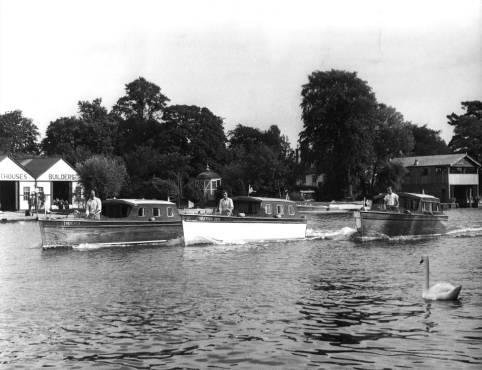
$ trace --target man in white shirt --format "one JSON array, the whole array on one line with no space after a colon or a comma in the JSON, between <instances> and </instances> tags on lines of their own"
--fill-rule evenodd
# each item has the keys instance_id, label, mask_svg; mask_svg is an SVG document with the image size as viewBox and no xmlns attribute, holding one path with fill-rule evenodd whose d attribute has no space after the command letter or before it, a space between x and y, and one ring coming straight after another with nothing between
<instances>
[{"instance_id":1,"label":"man in white shirt","mask_svg":"<svg viewBox=\"0 0 482 370\"><path fill-rule=\"evenodd\" d=\"M95 192L93 189L90 194L89 200L87 201L86 208L86 217L90 219L99 220L100 220L100 217L102 209L102 204L100 199L95 196Z\"/></svg>"},{"instance_id":2,"label":"man in white shirt","mask_svg":"<svg viewBox=\"0 0 482 370\"><path fill-rule=\"evenodd\" d=\"M387 187L387 193L384 198L385 205L387 210L398 210L399 204L399 198L397 194L393 192L391 187Z\"/></svg>"},{"instance_id":3,"label":"man in white shirt","mask_svg":"<svg viewBox=\"0 0 482 370\"><path fill-rule=\"evenodd\" d=\"M229 216L231 215L234 208L233 202L231 198L229 198L227 192L223 192L223 197L219 202L219 210L220 214Z\"/></svg>"}]
</instances>

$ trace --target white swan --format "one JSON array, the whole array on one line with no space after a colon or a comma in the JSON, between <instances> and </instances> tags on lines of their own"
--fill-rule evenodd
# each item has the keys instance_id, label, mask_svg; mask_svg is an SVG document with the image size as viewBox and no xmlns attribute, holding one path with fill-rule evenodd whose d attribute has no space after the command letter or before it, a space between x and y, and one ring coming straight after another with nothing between
<instances>
[{"instance_id":1,"label":"white swan","mask_svg":"<svg viewBox=\"0 0 482 370\"><path fill-rule=\"evenodd\" d=\"M456 287L449 283L443 282L436 283L436 284L429 288L429 260L428 256L424 256L419 263L425 263L425 284L422 296L427 300L456 300L459 294L462 287L461 285Z\"/></svg>"}]
</instances>

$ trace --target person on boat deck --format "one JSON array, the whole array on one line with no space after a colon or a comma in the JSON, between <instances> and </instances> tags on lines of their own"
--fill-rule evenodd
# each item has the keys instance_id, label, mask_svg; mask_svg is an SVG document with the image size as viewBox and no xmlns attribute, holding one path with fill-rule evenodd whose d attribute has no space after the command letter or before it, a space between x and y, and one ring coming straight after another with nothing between
<instances>
[{"instance_id":1,"label":"person on boat deck","mask_svg":"<svg viewBox=\"0 0 482 370\"><path fill-rule=\"evenodd\" d=\"M100 217L102 208L102 204L100 199L95 196L95 192L93 189L90 193L90 196L88 202L87 200L86 209L86 217L92 219L96 220L100 220Z\"/></svg>"},{"instance_id":2,"label":"person on boat deck","mask_svg":"<svg viewBox=\"0 0 482 370\"><path fill-rule=\"evenodd\" d=\"M219 210L220 214L229 216L231 215L234 208L233 202L231 198L228 197L228 193L224 191L223 196L223 197L219 202Z\"/></svg>"},{"instance_id":3,"label":"person on boat deck","mask_svg":"<svg viewBox=\"0 0 482 370\"><path fill-rule=\"evenodd\" d=\"M398 210L399 204L399 198L397 194L393 192L391 187L387 187L387 193L384 198L385 205L387 210Z\"/></svg>"}]
</instances>

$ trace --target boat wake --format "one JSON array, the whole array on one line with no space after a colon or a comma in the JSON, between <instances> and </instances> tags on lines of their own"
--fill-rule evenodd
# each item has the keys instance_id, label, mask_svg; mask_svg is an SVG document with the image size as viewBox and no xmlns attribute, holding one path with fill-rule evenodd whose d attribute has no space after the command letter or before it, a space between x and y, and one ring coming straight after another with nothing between
<instances>
[{"instance_id":1,"label":"boat wake","mask_svg":"<svg viewBox=\"0 0 482 370\"><path fill-rule=\"evenodd\" d=\"M307 229L307 234L306 239L311 240L323 239L334 240L348 240L356 233L356 229L349 227L344 227L337 230L321 230Z\"/></svg>"},{"instance_id":2,"label":"boat wake","mask_svg":"<svg viewBox=\"0 0 482 370\"><path fill-rule=\"evenodd\" d=\"M468 238L482 236L482 227L468 227L464 228L454 229L447 232L446 235L458 238Z\"/></svg>"}]
</instances>

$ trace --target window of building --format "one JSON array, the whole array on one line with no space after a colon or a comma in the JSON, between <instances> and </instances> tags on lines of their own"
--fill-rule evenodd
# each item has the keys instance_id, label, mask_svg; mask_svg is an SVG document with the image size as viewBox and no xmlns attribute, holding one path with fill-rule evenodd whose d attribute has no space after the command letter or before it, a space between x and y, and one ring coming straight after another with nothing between
<instances>
[{"instance_id":1,"label":"window of building","mask_svg":"<svg viewBox=\"0 0 482 370\"><path fill-rule=\"evenodd\" d=\"M317 182L317 175L315 174L316 175L312 175L312 180L311 184L316 184Z\"/></svg>"},{"instance_id":2,"label":"window of building","mask_svg":"<svg viewBox=\"0 0 482 370\"><path fill-rule=\"evenodd\" d=\"M428 174L428 168L424 168L422 171L422 176L427 176Z\"/></svg>"},{"instance_id":3,"label":"window of building","mask_svg":"<svg viewBox=\"0 0 482 370\"><path fill-rule=\"evenodd\" d=\"M144 217L145 213L145 209L142 207L141 206L138 210L138 216L140 217Z\"/></svg>"},{"instance_id":4,"label":"window of building","mask_svg":"<svg viewBox=\"0 0 482 370\"><path fill-rule=\"evenodd\" d=\"M167 207L167 217L172 217L174 216L173 212L173 208L171 207Z\"/></svg>"},{"instance_id":5,"label":"window of building","mask_svg":"<svg viewBox=\"0 0 482 370\"><path fill-rule=\"evenodd\" d=\"M158 208L153 208L153 216L156 217L160 217L160 209Z\"/></svg>"},{"instance_id":6,"label":"window of building","mask_svg":"<svg viewBox=\"0 0 482 370\"><path fill-rule=\"evenodd\" d=\"M265 213L269 215L272 214L272 209L271 204L266 204L265 207Z\"/></svg>"},{"instance_id":7,"label":"window of building","mask_svg":"<svg viewBox=\"0 0 482 370\"><path fill-rule=\"evenodd\" d=\"M30 196L30 187L24 187L23 190L23 200L28 201Z\"/></svg>"},{"instance_id":8,"label":"window of building","mask_svg":"<svg viewBox=\"0 0 482 370\"><path fill-rule=\"evenodd\" d=\"M293 205L288 205L288 211L289 215L295 215L295 209Z\"/></svg>"},{"instance_id":9,"label":"window of building","mask_svg":"<svg viewBox=\"0 0 482 370\"><path fill-rule=\"evenodd\" d=\"M443 169L440 167L436 167L435 170L435 174L439 175L443 173Z\"/></svg>"},{"instance_id":10,"label":"window of building","mask_svg":"<svg viewBox=\"0 0 482 370\"><path fill-rule=\"evenodd\" d=\"M282 204L278 204L276 205L277 213L278 214L283 215L284 213L284 208Z\"/></svg>"}]
</instances>

